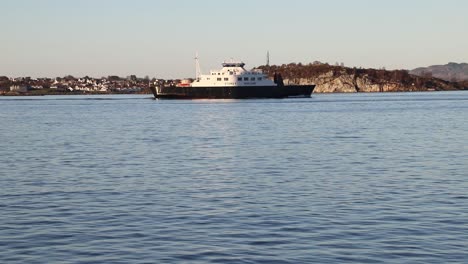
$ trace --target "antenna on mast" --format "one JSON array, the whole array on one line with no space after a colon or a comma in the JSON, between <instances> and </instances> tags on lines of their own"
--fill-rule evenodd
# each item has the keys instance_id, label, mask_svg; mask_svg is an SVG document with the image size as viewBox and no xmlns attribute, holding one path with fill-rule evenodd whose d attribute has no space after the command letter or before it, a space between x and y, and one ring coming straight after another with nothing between
<instances>
[{"instance_id":1,"label":"antenna on mast","mask_svg":"<svg viewBox=\"0 0 468 264\"><path fill-rule=\"evenodd\" d=\"M270 56L269 51L267 51L266 66L269 66L270 64Z\"/></svg>"},{"instance_id":2,"label":"antenna on mast","mask_svg":"<svg viewBox=\"0 0 468 264\"><path fill-rule=\"evenodd\" d=\"M199 59L198 52L196 52L195 60L196 74L196 79L199 79L201 74L201 70L199 62Z\"/></svg>"}]
</instances>

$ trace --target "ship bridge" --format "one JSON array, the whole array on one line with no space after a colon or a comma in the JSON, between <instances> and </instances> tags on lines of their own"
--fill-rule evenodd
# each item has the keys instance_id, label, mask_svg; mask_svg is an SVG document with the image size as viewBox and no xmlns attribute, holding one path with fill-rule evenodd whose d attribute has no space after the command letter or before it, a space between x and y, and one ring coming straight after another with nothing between
<instances>
[{"instance_id":1,"label":"ship bridge","mask_svg":"<svg viewBox=\"0 0 468 264\"><path fill-rule=\"evenodd\" d=\"M210 74L206 75L200 74L195 81L191 83L191 87L222 87L243 86L247 86L251 87L256 86L274 86L276 85L272 80L268 79L268 76L262 73L261 70L254 70L248 71L244 68L245 62L232 60L222 62L223 69L217 70L211 70ZM199 72L197 69L197 74Z\"/></svg>"},{"instance_id":2,"label":"ship bridge","mask_svg":"<svg viewBox=\"0 0 468 264\"><path fill-rule=\"evenodd\" d=\"M239 67L243 68L245 65L245 63L241 62L225 62L221 64L223 65L221 66L226 67Z\"/></svg>"}]
</instances>

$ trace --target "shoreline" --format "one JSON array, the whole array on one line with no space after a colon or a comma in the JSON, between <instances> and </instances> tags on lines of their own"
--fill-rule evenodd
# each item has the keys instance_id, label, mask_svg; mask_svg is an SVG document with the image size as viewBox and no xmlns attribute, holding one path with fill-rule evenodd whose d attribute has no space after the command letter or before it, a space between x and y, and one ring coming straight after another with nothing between
<instances>
[{"instance_id":1,"label":"shoreline","mask_svg":"<svg viewBox=\"0 0 468 264\"><path fill-rule=\"evenodd\" d=\"M14 92L16 93L7 92L9 93L0 94L0 97L19 97L42 96L49 96L62 95L66 96L91 95L153 95L150 93L143 92L137 93L120 93L112 92L114 93L102 92L81 92L59 93L22 93ZM313 92L311 96L315 94L381 94L404 93L428 93L449 92L468 91L468 88L463 90L429 90L413 91L415 90L409 91L395 91L373 92L366 91L360 92Z\"/></svg>"},{"instance_id":2,"label":"shoreline","mask_svg":"<svg viewBox=\"0 0 468 264\"><path fill-rule=\"evenodd\" d=\"M83 91L75 92L48 92L44 93L44 92L40 93L34 92L12 92L10 91L5 93L1 93L0 96L10 97L23 96L42 96L63 95L120 95L118 94L125 95L146 94L150 95L152 93L142 92L129 93L123 92L81 92Z\"/></svg>"}]
</instances>

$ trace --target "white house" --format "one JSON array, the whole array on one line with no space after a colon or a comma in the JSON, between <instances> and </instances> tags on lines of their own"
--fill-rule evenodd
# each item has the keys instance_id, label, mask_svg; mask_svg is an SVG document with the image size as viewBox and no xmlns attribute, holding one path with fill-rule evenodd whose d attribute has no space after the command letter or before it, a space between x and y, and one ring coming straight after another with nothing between
<instances>
[{"instance_id":1,"label":"white house","mask_svg":"<svg viewBox=\"0 0 468 264\"><path fill-rule=\"evenodd\" d=\"M24 93L28 91L28 90L27 86L21 85L14 85L10 86L10 91L17 92L19 92Z\"/></svg>"}]
</instances>

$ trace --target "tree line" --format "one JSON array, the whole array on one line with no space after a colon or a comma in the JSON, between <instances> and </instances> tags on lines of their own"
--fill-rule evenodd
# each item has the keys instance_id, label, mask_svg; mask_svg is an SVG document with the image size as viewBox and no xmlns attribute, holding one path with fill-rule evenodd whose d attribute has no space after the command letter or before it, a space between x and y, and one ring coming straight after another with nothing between
<instances>
[{"instance_id":1,"label":"tree line","mask_svg":"<svg viewBox=\"0 0 468 264\"><path fill-rule=\"evenodd\" d=\"M273 76L276 72L282 75L283 79L313 79L325 74L333 75L331 77L339 77L345 75L349 75L356 79L357 78L366 76L368 80L376 84L392 82L401 84L406 86L427 87L435 87L442 82L447 84L451 82L441 80L434 78L430 75L418 76L410 74L408 70L397 70L375 69L369 68L369 69L353 67L345 67L342 65L332 65L325 63L316 62L308 64L293 63L278 65L265 65L257 67L270 76ZM453 86L463 86L463 84L454 83Z\"/></svg>"}]
</instances>

